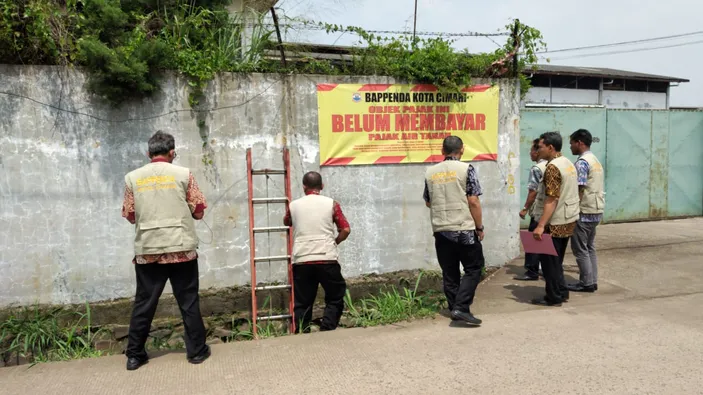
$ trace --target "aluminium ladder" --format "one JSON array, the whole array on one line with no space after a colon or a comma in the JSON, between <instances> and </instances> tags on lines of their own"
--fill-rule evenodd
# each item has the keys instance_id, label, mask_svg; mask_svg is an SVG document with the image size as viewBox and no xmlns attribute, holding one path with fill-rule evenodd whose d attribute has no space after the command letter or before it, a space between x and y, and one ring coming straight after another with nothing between
<instances>
[{"instance_id":1,"label":"aluminium ladder","mask_svg":"<svg viewBox=\"0 0 703 395\"><path fill-rule=\"evenodd\" d=\"M276 203L284 203L287 210L291 200L290 163L289 148L283 148L283 170L261 169L253 169L251 147L246 152L248 188L249 224L250 246L250 259L252 303L252 329L254 338L257 338L258 321L277 320L289 320L289 333L295 333L295 323L293 318L294 304L293 274L292 265L292 227L284 226L262 227L255 227L254 214L254 205ZM276 290L287 289L289 295L288 314L265 316L259 316L257 294L262 291ZM256 257L256 235L262 233L271 233L274 232L286 232L286 255ZM253 175L265 175L268 179L270 175L284 175L285 197L274 197L254 198ZM288 283L280 285L257 284L256 276L257 264L262 262L285 262L287 266Z\"/></svg>"}]
</instances>

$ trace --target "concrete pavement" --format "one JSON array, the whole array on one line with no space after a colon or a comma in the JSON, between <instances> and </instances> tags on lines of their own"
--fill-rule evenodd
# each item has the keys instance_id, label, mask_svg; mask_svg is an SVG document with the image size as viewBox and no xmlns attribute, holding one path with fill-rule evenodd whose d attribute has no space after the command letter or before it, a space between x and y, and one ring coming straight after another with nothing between
<instances>
[{"instance_id":1,"label":"concrete pavement","mask_svg":"<svg viewBox=\"0 0 703 395\"><path fill-rule=\"evenodd\" d=\"M528 300L543 293L543 281L524 283L511 280L513 275L520 272L521 259L498 272L480 287L473 310L485 323L478 329L450 325L446 317L375 328L343 330L213 346L213 356L200 366L188 365L182 352L153 357L149 364L134 372L124 371L124 356L0 369L2 394L223 394L227 393L276 394L294 393L357 394L395 393L410 394L472 393L493 394L703 394L703 258L703 218L685 220L599 226L597 243L600 248L599 292L592 294L572 294L570 302L561 307L547 308L530 305ZM573 256L566 259L568 276L577 277Z\"/></svg>"}]
</instances>

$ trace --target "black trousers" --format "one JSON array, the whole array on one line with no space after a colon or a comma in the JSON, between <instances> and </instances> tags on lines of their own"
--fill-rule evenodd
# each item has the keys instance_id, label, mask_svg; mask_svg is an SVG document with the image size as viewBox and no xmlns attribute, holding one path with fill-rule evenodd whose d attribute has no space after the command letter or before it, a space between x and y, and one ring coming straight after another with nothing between
<instances>
[{"instance_id":1,"label":"black trousers","mask_svg":"<svg viewBox=\"0 0 703 395\"><path fill-rule=\"evenodd\" d=\"M450 240L439 234L435 234L435 244L438 261L443 273L443 287L450 311L457 310L464 312L470 312L470 307L473 302L476 289L480 281L481 271L485 264L481 242L476 237L474 245L464 245ZM460 271L460 263L465 273L462 278Z\"/></svg>"},{"instance_id":2,"label":"black trousers","mask_svg":"<svg viewBox=\"0 0 703 395\"><path fill-rule=\"evenodd\" d=\"M132 315L129 330L126 356L142 359L148 358L145 347L152 321L156 311L159 299L168 280L170 280L174 295L179 306L183 320L185 332L185 341L187 357L191 358L201 355L207 350L206 341L206 333L199 306L199 281L198 264L197 259L188 262L169 264L135 264L137 287Z\"/></svg>"},{"instance_id":3,"label":"black trousers","mask_svg":"<svg viewBox=\"0 0 703 395\"><path fill-rule=\"evenodd\" d=\"M558 256L539 254L539 260L541 261L546 293L545 300L551 303L560 303L569 298L569 294L564 275L563 262L568 243L570 238L559 238L553 237L552 240Z\"/></svg>"},{"instance_id":4,"label":"black trousers","mask_svg":"<svg viewBox=\"0 0 703 395\"><path fill-rule=\"evenodd\" d=\"M333 330L337 328L344 309L344 298L346 291L346 282L342 275L339 263L322 263L320 264L297 264L293 266L294 288L294 316L297 333L310 331L310 325L312 318L312 312L318 289L318 285L321 285L325 293L325 309L320 325L320 331Z\"/></svg>"},{"instance_id":5,"label":"black trousers","mask_svg":"<svg viewBox=\"0 0 703 395\"><path fill-rule=\"evenodd\" d=\"M538 278L539 274L539 270L540 260L539 254L525 253L525 258L524 267L526 270L526 275L536 278ZM528 231L532 232L537 226L538 224L531 216Z\"/></svg>"}]
</instances>

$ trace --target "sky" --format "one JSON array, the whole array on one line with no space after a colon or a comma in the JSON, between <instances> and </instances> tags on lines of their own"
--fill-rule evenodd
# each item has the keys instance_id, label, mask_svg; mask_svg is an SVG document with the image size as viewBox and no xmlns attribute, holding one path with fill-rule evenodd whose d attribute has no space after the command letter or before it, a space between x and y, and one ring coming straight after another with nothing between
<instances>
[{"instance_id":1,"label":"sky","mask_svg":"<svg viewBox=\"0 0 703 395\"><path fill-rule=\"evenodd\" d=\"M467 31L480 32L494 32L501 30L514 18L541 31L549 50L606 44L694 32L703 30L700 22L703 11L703 2L695 0L596 0L586 1L546 0L418 0L417 31L462 33ZM683 78L691 81L671 88L671 106L703 106L703 61L703 34L691 36L632 45L542 55L550 58L550 64L574 66L604 67ZM359 26L367 30L413 30L414 0L278 0L279 13L291 17L299 17L336 24ZM359 38L351 34L328 34L318 31L295 31L289 33L283 40L302 42L343 45L354 45ZM489 52L497 48L496 43L484 37L466 37L458 39L454 45L458 49L466 48L472 52ZM638 52L593 56L583 56L589 54L682 44L687 42L699 42L696 44ZM500 44L505 42L506 37L493 37ZM539 63L547 63L545 58Z\"/></svg>"}]
</instances>

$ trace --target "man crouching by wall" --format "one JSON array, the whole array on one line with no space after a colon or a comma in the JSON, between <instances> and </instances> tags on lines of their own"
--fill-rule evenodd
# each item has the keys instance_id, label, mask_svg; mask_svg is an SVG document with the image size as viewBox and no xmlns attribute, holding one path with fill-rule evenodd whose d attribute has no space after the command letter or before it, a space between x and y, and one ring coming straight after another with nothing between
<instances>
[{"instance_id":1,"label":"man crouching by wall","mask_svg":"<svg viewBox=\"0 0 703 395\"><path fill-rule=\"evenodd\" d=\"M206 333L199 306L199 279L197 255L198 239L195 229L195 219L202 219L206 205L206 201L189 169L171 164L175 157L175 141L172 135L158 131L148 140L148 152L152 162L125 175L126 185L122 216L135 225L134 260L137 286L126 351L127 361L127 370L134 370L149 362L145 346L156 309L167 280L171 283L173 293L181 311L185 332L186 357L189 363L200 364L210 356L210 349L206 342Z\"/></svg>"},{"instance_id":2,"label":"man crouching by wall","mask_svg":"<svg viewBox=\"0 0 703 395\"><path fill-rule=\"evenodd\" d=\"M461 320L473 325L479 325L483 322L472 315L470 308L480 279L484 261L481 241L484 237L484 230L482 222L482 212L479 197L482 193L480 185L474 169L470 164L459 161L464 151L463 142L459 137L449 136L444 139L442 152L445 157L444 161L434 165L426 171L424 199L430 210L432 228L434 233L437 258L443 274L443 286L452 320ZM463 266L465 276L460 275L460 261Z\"/></svg>"},{"instance_id":3,"label":"man crouching by wall","mask_svg":"<svg viewBox=\"0 0 703 395\"><path fill-rule=\"evenodd\" d=\"M303 178L303 188L305 196L291 202L283 220L285 226L293 226L293 244L294 316L296 333L310 332L313 305L317 295L318 285L322 285L325 293L325 310L320 325L320 331L333 330L337 328L344 309L344 296L346 292L346 283L341 273L341 269L338 259L338 245L350 235L350 227L338 203L331 198L320 195L323 185L322 178L319 173L312 171L305 174ZM335 237L335 226L338 233Z\"/></svg>"}]
</instances>

